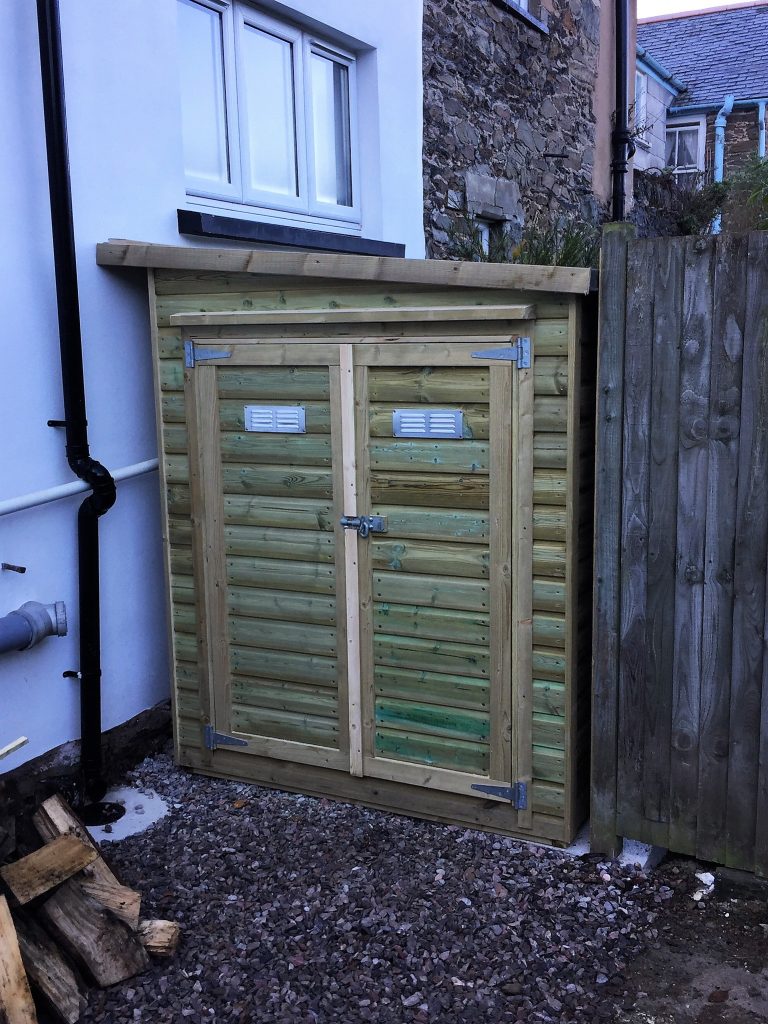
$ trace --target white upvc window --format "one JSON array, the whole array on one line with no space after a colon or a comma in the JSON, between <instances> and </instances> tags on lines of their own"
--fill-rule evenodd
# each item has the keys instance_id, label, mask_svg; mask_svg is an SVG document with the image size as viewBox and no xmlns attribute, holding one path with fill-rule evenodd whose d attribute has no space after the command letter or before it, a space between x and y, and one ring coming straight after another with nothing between
<instances>
[{"instance_id":1,"label":"white upvc window","mask_svg":"<svg viewBox=\"0 0 768 1024\"><path fill-rule=\"evenodd\" d=\"M356 222L360 220L356 118L355 57L331 42L276 19L239 0L178 0L184 154L187 190L190 195L257 208Z\"/></svg>"},{"instance_id":2,"label":"white upvc window","mask_svg":"<svg viewBox=\"0 0 768 1024\"><path fill-rule=\"evenodd\" d=\"M648 113L648 75L641 71L637 70L635 76L634 124L637 140L644 145L647 145L648 125L647 121Z\"/></svg>"},{"instance_id":3,"label":"white upvc window","mask_svg":"<svg viewBox=\"0 0 768 1024\"><path fill-rule=\"evenodd\" d=\"M666 165L680 182L694 181L704 169L704 150L705 134L703 121L697 119L693 121L668 122L666 130Z\"/></svg>"}]
</instances>

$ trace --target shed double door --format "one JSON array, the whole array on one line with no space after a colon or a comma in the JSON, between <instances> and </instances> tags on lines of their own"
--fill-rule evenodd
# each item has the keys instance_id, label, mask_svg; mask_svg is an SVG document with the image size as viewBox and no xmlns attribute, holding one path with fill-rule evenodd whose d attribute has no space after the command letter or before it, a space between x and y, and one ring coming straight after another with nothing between
<instances>
[{"instance_id":1,"label":"shed double door","mask_svg":"<svg viewBox=\"0 0 768 1024\"><path fill-rule=\"evenodd\" d=\"M200 340L189 339L185 383L189 425L201 681L213 764L220 749L229 757L266 757L494 800L509 801L512 784L531 782L532 453L533 372L505 359L476 357L477 352L511 345L510 337L282 342ZM531 813L521 809L518 825Z\"/></svg>"}]
</instances>

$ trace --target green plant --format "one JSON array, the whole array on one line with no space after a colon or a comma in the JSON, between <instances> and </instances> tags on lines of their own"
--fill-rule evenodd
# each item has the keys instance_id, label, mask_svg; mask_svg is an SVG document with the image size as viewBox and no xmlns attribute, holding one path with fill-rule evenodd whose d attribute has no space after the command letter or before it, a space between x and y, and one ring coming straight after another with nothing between
<instances>
[{"instance_id":1,"label":"green plant","mask_svg":"<svg viewBox=\"0 0 768 1024\"><path fill-rule=\"evenodd\" d=\"M500 263L509 261L512 242L508 229L502 224L492 226L488 234L488 245L486 250L483 240L483 233L477 219L469 214L465 214L454 222L448 231L451 254L455 258L467 261Z\"/></svg>"},{"instance_id":2,"label":"green plant","mask_svg":"<svg viewBox=\"0 0 768 1024\"><path fill-rule=\"evenodd\" d=\"M674 235L696 235L708 233L715 219L721 211L729 193L729 183L709 181L704 173L699 173L675 176L670 169L659 171L635 172L635 199L645 210L654 214L658 233Z\"/></svg>"},{"instance_id":3,"label":"green plant","mask_svg":"<svg viewBox=\"0 0 768 1024\"><path fill-rule=\"evenodd\" d=\"M474 217L466 214L455 222L449 232L451 255L458 259L480 262L534 264L543 265L588 267L596 265L599 251L599 229L592 225L561 220L553 224L545 222L542 217L535 219L524 229L520 242L515 242L509 230L500 226L497 230L490 230L487 251L483 244L482 233Z\"/></svg>"},{"instance_id":4,"label":"green plant","mask_svg":"<svg viewBox=\"0 0 768 1024\"><path fill-rule=\"evenodd\" d=\"M724 224L730 230L737 231L764 230L768 229L768 158L753 156L738 173L729 179L729 197L724 209Z\"/></svg>"}]
</instances>

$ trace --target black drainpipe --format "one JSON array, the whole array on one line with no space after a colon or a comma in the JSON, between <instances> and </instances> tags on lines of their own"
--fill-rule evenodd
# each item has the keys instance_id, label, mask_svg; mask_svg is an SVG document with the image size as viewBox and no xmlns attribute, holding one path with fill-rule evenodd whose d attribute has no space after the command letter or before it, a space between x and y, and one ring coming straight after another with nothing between
<instances>
[{"instance_id":1,"label":"black drainpipe","mask_svg":"<svg viewBox=\"0 0 768 1024\"><path fill-rule=\"evenodd\" d=\"M629 159L634 155L635 149L629 125L628 59L629 21L629 0L615 0L615 120L612 135L612 221L625 221L626 201L626 181Z\"/></svg>"},{"instance_id":2,"label":"black drainpipe","mask_svg":"<svg viewBox=\"0 0 768 1024\"><path fill-rule=\"evenodd\" d=\"M74 229L73 222L58 0L37 0L39 38L57 301L67 460L74 474L90 486L91 492L78 508L79 665L80 681L81 736L80 808L89 823L106 820L112 808L96 803L104 796L101 741L101 667L99 569L99 517L110 509L116 498L115 482L106 468L89 455Z\"/></svg>"}]
</instances>

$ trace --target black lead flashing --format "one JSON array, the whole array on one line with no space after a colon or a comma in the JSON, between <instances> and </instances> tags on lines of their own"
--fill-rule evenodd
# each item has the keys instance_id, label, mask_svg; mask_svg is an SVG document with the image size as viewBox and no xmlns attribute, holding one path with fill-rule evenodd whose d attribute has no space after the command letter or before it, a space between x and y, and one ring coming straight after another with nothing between
<instances>
[{"instance_id":1,"label":"black lead flashing","mask_svg":"<svg viewBox=\"0 0 768 1024\"><path fill-rule=\"evenodd\" d=\"M225 238L255 243L286 246L306 250L363 255L404 258L406 245L363 238L356 235L343 234L300 227L278 225L187 210L178 209L178 229L180 233L210 238Z\"/></svg>"}]
</instances>

